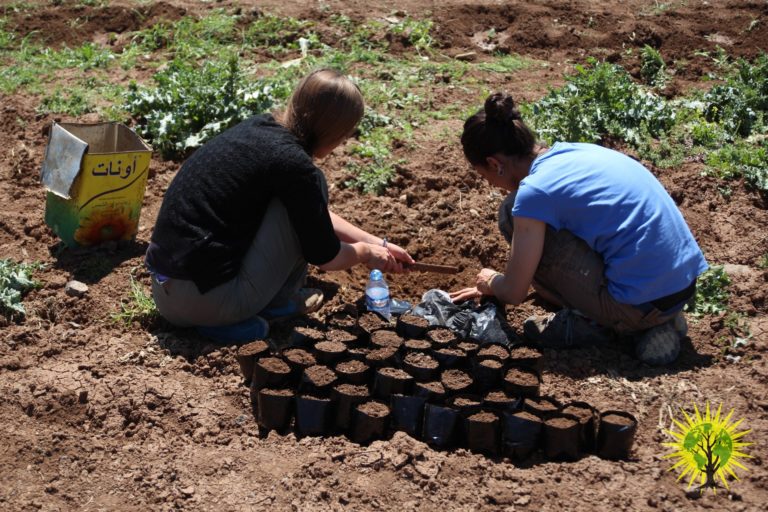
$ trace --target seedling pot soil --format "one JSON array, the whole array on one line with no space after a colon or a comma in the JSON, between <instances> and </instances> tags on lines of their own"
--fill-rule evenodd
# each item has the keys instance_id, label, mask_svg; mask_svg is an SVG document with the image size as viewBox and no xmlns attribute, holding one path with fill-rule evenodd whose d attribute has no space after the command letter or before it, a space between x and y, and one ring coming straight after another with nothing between
<instances>
[{"instance_id":1,"label":"seedling pot soil","mask_svg":"<svg viewBox=\"0 0 768 512\"><path fill-rule=\"evenodd\" d=\"M432 347L432 343L427 340L414 339L410 339L405 341L402 348L408 352L429 352Z\"/></svg>"},{"instance_id":2,"label":"seedling pot soil","mask_svg":"<svg viewBox=\"0 0 768 512\"><path fill-rule=\"evenodd\" d=\"M501 345L497 344L490 344L481 347L477 353L477 358L494 358L506 364L509 359L509 350L505 347Z\"/></svg>"},{"instance_id":3,"label":"seedling pot soil","mask_svg":"<svg viewBox=\"0 0 768 512\"><path fill-rule=\"evenodd\" d=\"M525 459L534 451L538 448L541 436L543 425L542 421L539 417L524 411L506 411L502 413L502 443L504 455L508 456L513 460L519 461Z\"/></svg>"},{"instance_id":4,"label":"seedling pot soil","mask_svg":"<svg viewBox=\"0 0 768 512\"><path fill-rule=\"evenodd\" d=\"M439 370L439 362L434 358L424 353L418 352L412 352L407 354L403 359L402 368L413 377L416 381L425 382L433 380L436 376Z\"/></svg>"},{"instance_id":5,"label":"seedling pot soil","mask_svg":"<svg viewBox=\"0 0 768 512\"><path fill-rule=\"evenodd\" d=\"M370 369L368 365L363 362L358 360L352 359L338 363L335 368L336 373L340 380L347 383L359 385L363 385L368 384L370 377Z\"/></svg>"},{"instance_id":6,"label":"seedling pot soil","mask_svg":"<svg viewBox=\"0 0 768 512\"><path fill-rule=\"evenodd\" d=\"M333 313L327 316L326 321L329 329L339 329L347 331L359 336L361 330L358 324L356 311L350 310L346 311L341 311Z\"/></svg>"},{"instance_id":7,"label":"seedling pot soil","mask_svg":"<svg viewBox=\"0 0 768 512\"><path fill-rule=\"evenodd\" d=\"M287 389L279 389L263 388L258 393L258 408L257 421L259 426L266 429L281 432L288 428L294 409L294 391Z\"/></svg>"},{"instance_id":8,"label":"seedling pot soil","mask_svg":"<svg viewBox=\"0 0 768 512\"><path fill-rule=\"evenodd\" d=\"M374 387L373 391L375 396L379 398L388 399L391 394L410 394L413 383L413 377L401 369L389 367L385 367L377 370L374 377Z\"/></svg>"},{"instance_id":9,"label":"seedling pot soil","mask_svg":"<svg viewBox=\"0 0 768 512\"><path fill-rule=\"evenodd\" d=\"M275 388L280 388L287 384L290 376L291 370L288 364L279 358L273 357L259 359L255 364L252 379L251 387L256 391L266 387Z\"/></svg>"},{"instance_id":10,"label":"seedling pot soil","mask_svg":"<svg viewBox=\"0 0 768 512\"><path fill-rule=\"evenodd\" d=\"M522 406L523 399L511 396L502 390L496 390L485 394L483 406L486 409L498 412L519 410Z\"/></svg>"},{"instance_id":11,"label":"seedling pot soil","mask_svg":"<svg viewBox=\"0 0 768 512\"><path fill-rule=\"evenodd\" d=\"M510 368L504 377L503 386L506 392L515 396L532 397L536 397L539 395L540 383L540 378L539 373L531 369L519 368Z\"/></svg>"},{"instance_id":12,"label":"seedling pot soil","mask_svg":"<svg viewBox=\"0 0 768 512\"><path fill-rule=\"evenodd\" d=\"M331 329L325 333L325 338L327 341L331 341L343 343L347 346L353 346L359 342L359 336L353 333L344 330L338 329Z\"/></svg>"},{"instance_id":13,"label":"seedling pot soil","mask_svg":"<svg viewBox=\"0 0 768 512\"><path fill-rule=\"evenodd\" d=\"M366 355L366 363L373 368L378 368L393 365L396 363L396 356L398 352L397 348L391 347L386 347L370 350Z\"/></svg>"},{"instance_id":14,"label":"seedling pot soil","mask_svg":"<svg viewBox=\"0 0 768 512\"><path fill-rule=\"evenodd\" d=\"M376 348L393 347L397 349L403 345L404 341L395 331L389 330L376 330L371 335L371 344Z\"/></svg>"},{"instance_id":15,"label":"seedling pot soil","mask_svg":"<svg viewBox=\"0 0 768 512\"><path fill-rule=\"evenodd\" d=\"M241 346L238 349L236 357L247 386L251 382L255 361L269 354L270 348L267 342L262 340L258 340Z\"/></svg>"},{"instance_id":16,"label":"seedling pot soil","mask_svg":"<svg viewBox=\"0 0 768 512\"><path fill-rule=\"evenodd\" d=\"M544 421L544 430L543 443L544 453L547 458L551 460L577 460L581 451L580 448L580 439L581 431L578 418L569 415L559 414L552 417Z\"/></svg>"},{"instance_id":17,"label":"seedling pot soil","mask_svg":"<svg viewBox=\"0 0 768 512\"><path fill-rule=\"evenodd\" d=\"M295 430L299 436L313 436L328 435L332 421L333 408L331 399L305 395L301 395L296 398L296 413Z\"/></svg>"},{"instance_id":18,"label":"seedling pot soil","mask_svg":"<svg viewBox=\"0 0 768 512\"><path fill-rule=\"evenodd\" d=\"M288 348L283 351L283 358L291 369L292 375L295 375L297 379L299 378L305 369L316 364L317 362L315 356L307 350L302 348Z\"/></svg>"},{"instance_id":19,"label":"seedling pot soil","mask_svg":"<svg viewBox=\"0 0 768 512\"><path fill-rule=\"evenodd\" d=\"M425 407L424 415L423 434L423 440L434 447L445 448L455 443L455 438L457 427L461 417L458 411L450 407L433 404L428 403Z\"/></svg>"},{"instance_id":20,"label":"seedling pot soil","mask_svg":"<svg viewBox=\"0 0 768 512\"><path fill-rule=\"evenodd\" d=\"M320 365L316 365L305 369L302 375L300 386L300 390L302 394L311 395L322 397L328 396L330 390L337 380L336 375L330 368Z\"/></svg>"},{"instance_id":21,"label":"seedling pot soil","mask_svg":"<svg viewBox=\"0 0 768 512\"><path fill-rule=\"evenodd\" d=\"M449 405L460 412L461 415L466 417L480 412L483 404L482 396L470 394L462 394L453 397L448 401Z\"/></svg>"},{"instance_id":22,"label":"seedling pot soil","mask_svg":"<svg viewBox=\"0 0 768 512\"><path fill-rule=\"evenodd\" d=\"M585 402L570 402L561 409L562 414L572 415L578 419L580 426L580 438L581 446L583 451L593 451L595 447L597 420L599 416L596 410L589 404Z\"/></svg>"},{"instance_id":23,"label":"seedling pot soil","mask_svg":"<svg viewBox=\"0 0 768 512\"><path fill-rule=\"evenodd\" d=\"M525 398L522 406L524 410L545 420L554 415L562 408L562 404L553 398L546 396L532 398L532 397Z\"/></svg>"},{"instance_id":24,"label":"seedling pot soil","mask_svg":"<svg viewBox=\"0 0 768 512\"><path fill-rule=\"evenodd\" d=\"M364 336L369 337L374 331L390 327L390 323L376 312L368 311L359 316L358 320L358 324Z\"/></svg>"},{"instance_id":25,"label":"seedling pot soil","mask_svg":"<svg viewBox=\"0 0 768 512\"><path fill-rule=\"evenodd\" d=\"M600 419L597 440L597 455L603 458L617 460L628 458L634 439L637 428L637 421L635 417L627 412L619 411L606 411L601 414Z\"/></svg>"},{"instance_id":26,"label":"seedling pot soil","mask_svg":"<svg viewBox=\"0 0 768 512\"><path fill-rule=\"evenodd\" d=\"M349 384L341 384L334 387L331 393L332 400L335 404L335 419L334 423L336 427L343 431L347 431L351 424L352 416L352 411L355 406L366 401L370 398L368 390L366 386L353 385Z\"/></svg>"},{"instance_id":27,"label":"seedling pot soil","mask_svg":"<svg viewBox=\"0 0 768 512\"><path fill-rule=\"evenodd\" d=\"M417 382L414 385L414 396L425 398L429 403L441 403L444 399L446 395L445 387L443 386L441 382L434 381L425 383Z\"/></svg>"},{"instance_id":28,"label":"seedling pot soil","mask_svg":"<svg viewBox=\"0 0 768 512\"><path fill-rule=\"evenodd\" d=\"M473 375L476 387L481 392L500 387L504 373L505 368L503 363L497 359L488 357L483 359L477 359L473 360Z\"/></svg>"},{"instance_id":29,"label":"seedling pot soil","mask_svg":"<svg viewBox=\"0 0 768 512\"><path fill-rule=\"evenodd\" d=\"M344 343L337 341L326 341L315 344L315 351L317 362L324 365L332 365L344 358L347 349Z\"/></svg>"},{"instance_id":30,"label":"seedling pot soil","mask_svg":"<svg viewBox=\"0 0 768 512\"><path fill-rule=\"evenodd\" d=\"M309 327L295 327L288 337L288 344L292 346L312 348L316 343L326 340L325 333L316 329Z\"/></svg>"},{"instance_id":31,"label":"seedling pot soil","mask_svg":"<svg viewBox=\"0 0 768 512\"><path fill-rule=\"evenodd\" d=\"M433 348L438 349L443 347L447 347L457 342L457 337L455 333L448 328L442 327L432 327L425 335L426 339L432 342Z\"/></svg>"},{"instance_id":32,"label":"seedling pot soil","mask_svg":"<svg viewBox=\"0 0 768 512\"><path fill-rule=\"evenodd\" d=\"M371 350L366 347L350 347L347 351L347 355L350 359L357 360L363 362L367 362L367 356Z\"/></svg>"},{"instance_id":33,"label":"seedling pot soil","mask_svg":"<svg viewBox=\"0 0 768 512\"><path fill-rule=\"evenodd\" d=\"M447 395L452 395L469 392L472 388L473 384L473 379L466 373L460 370L453 369L442 372L441 377L441 382L445 389Z\"/></svg>"},{"instance_id":34,"label":"seedling pot soil","mask_svg":"<svg viewBox=\"0 0 768 512\"><path fill-rule=\"evenodd\" d=\"M422 317L406 313L398 318L396 325L396 332L405 339L419 339L424 337L429 326L428 320Z\"/></svg>"},{"instance_id":35,"label":"seedling pot soil","mask_svg":"<svg viewBox=\"0 0 768 512\"><path fill-rule=\"evenodd\" d=\"M460 349L464 351L470 358L475 356L478 352L480 348L479 344L473 342L467 341L462 341L455 346Z\"/></svg>"},{"instance_id":36,"label":"seedling pot soil","mask_svg":"<svg viewBox=\"0 0 768 512\"><path fill-rule=\"evenodd\" d=\"M447 369L457 368L465 366L468 360L467 355L461 349L449 347L441 348L432 351L432 355L438 362L442 368Z\"/></svg>"},{"instance_id":37,"label":"seedling pot soil","mask_svg":"<svg viewBox=\"0 0 768 512\"><path fill-rule=\"evenodd\" d=\"M364 444L383 437L386 430L390 414L390 410L388 406L382 403L374 401L369 401L358 405L353 409L352 418L352 429L350 435L351 440L360 444Z\"/></svg>"},{"instance_id":38,"label":"seedling pot soil","mask_svg":"<svg viewBox=\"0 0 768 512\"><path fill-rule=\"evenodd\" d=\"M425 396L412 396L395 394L390 397L391 411L391 425L393 429L401 431L417 439L421 438L424 409L427 399Z\"/></svg>"},{"instance_id":39,"label":"seedling pot soil","mask_svg":"<svg viewBox=\"0 0 768 512\"><path fill-rule=\"evenodd\" d=\"M491 455L496 455L499 453L500 439L500 422L498 416L492 412L482 411L474 414L465 419L465 424L466 438L468 447L471 451Z\"/></svg>"},{"instance_id":40,"label":"seedling pot soil","mask_svg":"<svg viewBox=\"0 0 768 512\"><path fill-rule=\"evenodd\" d=\"M531 368L540 371L541 369L543 357L543 353L536 348L529 345L519 345L510 349L509 354L509 363L513 366Z\"/></svg>"}]
</instances>

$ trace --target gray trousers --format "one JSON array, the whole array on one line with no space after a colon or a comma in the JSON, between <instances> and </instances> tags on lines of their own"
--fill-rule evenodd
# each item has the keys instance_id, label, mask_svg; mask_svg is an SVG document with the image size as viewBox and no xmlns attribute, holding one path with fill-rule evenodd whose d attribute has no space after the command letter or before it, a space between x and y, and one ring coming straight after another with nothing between
<instances>
[{"instance_id":1,"label":"gray trousers","mask_svg":"<svg viewBox=\"0 0 768 512\"><path fill-rule=\"evenodd\" d=\"M602 256L589 247L587 243L567 230L557 231L548 225L542 256L534 276L532 286L542 298L558 306L574 309L603 326L608 327L621 334L643 331L667 321L674 317L676 312L666 314L652 306L646 312L635 306L618 302L608 291ZM511 242L513 231L513 218L511 213L516 194L515 191L507 196L500 206L498 221L500 230L509 243Z\"/></svg>"},{"instance_id":2,"label":"gray trousers","mask_svg":"<svg viewBox=\"0 0 768 512\"><path fill-rule=\"evenodd\" d=\"M298 238L291 224L285 206L275 198L269 205L258 231L246 254L239 272L234 278L202 294L191 280L170 279L162 283L152 279L152 294L160 314L171 323L180 327L231 325L251 318L267 307L278 307L286 303L304 283L307 272L307 263L303 258Z\"/></svg>"}]
</instances>

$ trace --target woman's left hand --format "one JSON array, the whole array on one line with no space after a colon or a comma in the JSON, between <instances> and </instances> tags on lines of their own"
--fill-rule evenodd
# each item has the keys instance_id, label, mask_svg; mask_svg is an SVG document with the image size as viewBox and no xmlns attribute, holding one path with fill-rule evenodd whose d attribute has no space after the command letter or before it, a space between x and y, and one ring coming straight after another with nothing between
<instances>
[{"instance_id":1,"label":"woman's left hand","mask_svg":"<svg viewBox=\"0 0 768 512\"><path fill-rule=\"evenodd\" d=\"M403 263L408 264L414 263L413 258L409 255L407 251L395 244L391 243L387 243L386 248L395 259L398 262L397 267L396 273L407 271L408 270L403 267Z\"/></svg>"},{"instance_id":2,"label":"woman's left hand","mask_svg":"<svg viewBox=\"0 0 768 512\"><path fill-rule=\"evenodd\" d=\"M449 293L451 300L455 303L480 297L483 295L476 287L471 287L469 288L464 288L464 289Z\"/></svg>"}]
</instances>

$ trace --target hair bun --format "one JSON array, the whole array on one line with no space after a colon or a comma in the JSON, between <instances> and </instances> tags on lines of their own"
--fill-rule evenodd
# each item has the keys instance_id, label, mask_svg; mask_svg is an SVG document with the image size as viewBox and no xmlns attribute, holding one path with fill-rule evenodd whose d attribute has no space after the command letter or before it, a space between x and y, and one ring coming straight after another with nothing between
<instances>
[{"instance_id":1,"label":"hair bun","mask_svg":"<svg viewBox=\"0 0 768 512\"><path fill-rule=\"evenodd\" d=\"M484 109L488 120L492 122L496 122L502 124L511 124L513 121L522 119L519 111L516 107L515 102L511 95L498 92L491 95L485 101Z\"/></svg>"}]
</instances>

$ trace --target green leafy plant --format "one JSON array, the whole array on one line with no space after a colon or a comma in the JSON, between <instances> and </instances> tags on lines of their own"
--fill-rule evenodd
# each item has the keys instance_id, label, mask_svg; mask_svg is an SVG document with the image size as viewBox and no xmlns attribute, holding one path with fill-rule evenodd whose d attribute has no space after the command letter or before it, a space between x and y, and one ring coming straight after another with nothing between
<instances>
[{"instance_id":1,"label":"green leafy plant","mask_svg":"<svg viewBox=\"0 0 768 512\"><path fill-rule=\"evenodd\" d=\"M87 99L83 90L78 89L74 89L65 94L60 87L56 87L51 94L44 97L37 109L38 113L61 113L73 116L78 116L93 111L93 107Z\"/></svg>"},{"instance_id":2,"label":"green leafy plant","mask_svg":"<svg viewBox=\"0 0 768 512\"><path fill-rule=\"evenodd\" d=\"M687 309L689 312L698 317L711 314L715 315L724 313L727 311L729 296L728 288L731 283L731 279L725 271L723 266L712 266L698 277L697 282L697 287L692 307Z\"/></svg>"},{"instance_id":3,"label":"green leafy plant","mask_svg":"<svg viewBox=\"0 0 768 512\"><path fill-rule=\"evenodd\" d=\"M245 79L240 70L237 58L233 56L226 60L206 62L201 68L173 60L167 69L154 75L155 88L141 87L133 83L129 88L126 110L139 120L138 130L141 135L151 141L155 149L160 151L164 158L179 158L227 128L248 117L265 111L273 105L272 88L259 80Z\"/></svg>"},{"instance_id":4,"label":"green leafy plant","mask_svg":"<svg viewBox=\"0 0 768 512\"><path fill-rule=\"evenodd\" d=\"M145 325L157 319L159 315L156 305L151 295L147 292L142 284L131 274L130 279L130 290L128 298L121 301L120 312L113 315L113 320L129 325L136 321Z\"/></svg>"},{"instance_id":5,"label":"green leafy plant","mask_svg":"<svg viewBox=\"0 0 768 512\"><path fill-rule=\"evenodd\" d=\"M670 128L675 120L675 113L665 100L633 81L625 69L613 64L589 59L586 66L576 65L576 74L566 77L566 84L562 87L551 91L542 99L531 106L529 110L532 115L532 124L542 138L549 143L559 140L578 142L596 142L607 137L617 138L636 146L647 136L657 136Z\"/></svg>"},{"instance_id":6,"label":"green leafy plant","mask_svg":"<svg viewBox=\"0 0 768 512\"><path fill-rule=\"evenodd\" d=\"M732 65L723 65L727 72L724 84L714 86L704 97L706 120L720 123L734 136L747 137L759 128L765 129L765 116L768 111L768 54L763 53L751 63L741 58Z\"/></svg>"},{"instance_id":7,"label":"green leafy plant","mask_svg":"<svg viewBox=\"0 0 768 512\"><path fill-rule=\"evenodd\" d=\"M24 317L26 313L22 300L24 294L38 286L31 276L34 271L42 267L39 263L28 264L15 262L10 259L0 259L0 313L7 318L12 319L15 317Z\"/></svg>"},{"instance_id":8,"label":"green leafy plant","mask_svg":"<svg viewBox=\"0 0 768 512\"><path fill-rule=\"evenodd\" d=\"M419 20L407 17L402 20L394 24L389 28L389 32L400 37L414 47L417 51L430 49L433 43L433 39L431 35L431 30L433 26L433 21L426 19Z\"/></svg>"},{"instance_id":9,"label":"green leafy plant","mask_svg":"<svg viewBox=\"0 0 768 512\"><path fill-rule=\"evenodd\" d=\"M666 69L666 65L659 51L649 45L646 44L640 52L641 65L640 74L644 81L649 85L656 87L663 88L667 80Z\"/></svg>"},{"instance_id":10,"label":"green leafy plant","mask_svg":"<svg viewBox=\"0 0 768 512\"><path fill-rule=\"evenodd\" d=\"M705 161L708 167L707 172L726 180L744 179L747 185L757 190L763 195L768 196L768 140L764 139L757 145L748 141L742 140L724 146L708 154Z\"/></svg>"}]
</instances>

